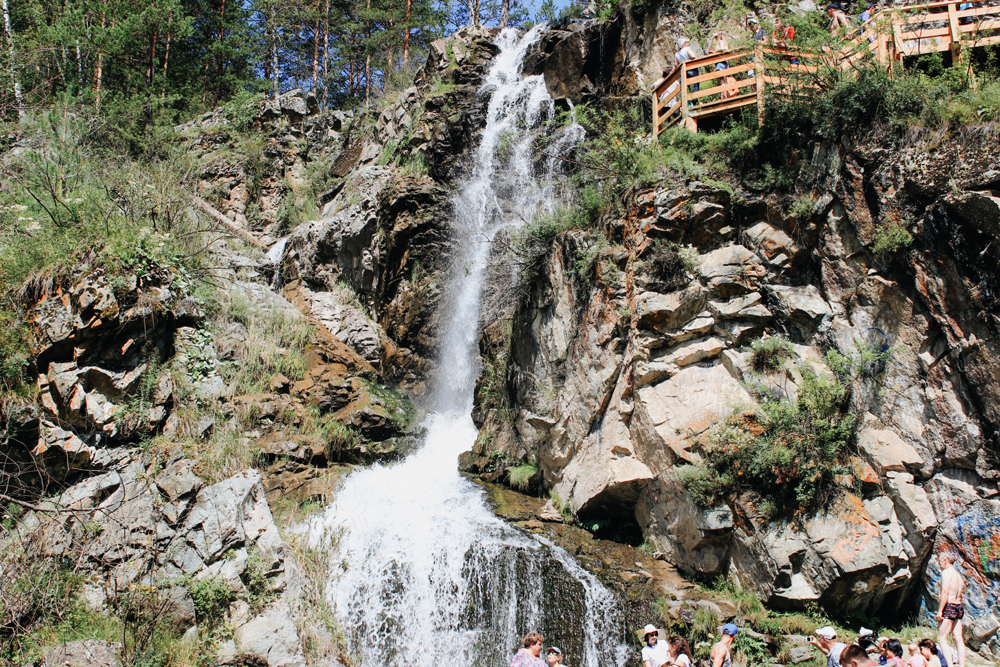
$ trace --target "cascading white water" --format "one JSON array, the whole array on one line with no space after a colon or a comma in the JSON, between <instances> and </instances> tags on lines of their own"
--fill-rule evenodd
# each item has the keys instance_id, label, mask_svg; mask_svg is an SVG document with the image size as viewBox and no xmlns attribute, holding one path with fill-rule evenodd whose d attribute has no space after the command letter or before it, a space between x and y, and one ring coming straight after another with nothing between
<instances>
[{"instance_id":1,"label":"cascading white water","mask_svg":"<svg viewBox=\"0 0 1000 667\"><path fill-rule=\"evenodd\" d=\"M495 517L484 502L482 489L458 474L457 456L472 447L478 432L470 417L475 377L478 372L477 335L479 304L491 238L504 226L518 224L553 203L554 161L540 175L533 159L532 133L555 113L541 76L521 76L522 57L545 29L541 25L523 36L508 28L499 37L500 51L486 79L482 93L492 93L486 124L469 178L460 188L454 202L456 233L460 247L448 290L438 374L434 381L435 410L424 423L426 434L423 446L403 461L352 473L344 482L334 504L310 524L310 537L316 544L332 531L341 536L329 592L338 616L347 629L352 652L366 665L419 665L506 667L525 633L535 629L563 648L569 663L581 667L609 667L625 663L621 624L612 595L560 548L519 531ZM575 127L564 141L577 142L583 131Z\"/></svg>"}]
</instances>

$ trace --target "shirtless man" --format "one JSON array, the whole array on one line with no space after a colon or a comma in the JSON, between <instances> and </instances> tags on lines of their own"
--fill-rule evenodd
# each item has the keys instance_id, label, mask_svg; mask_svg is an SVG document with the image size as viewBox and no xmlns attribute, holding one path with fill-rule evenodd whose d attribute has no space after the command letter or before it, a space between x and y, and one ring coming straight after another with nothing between
<instances>
[{"instance_id":1,"label":"shirtless man","mask_svg":"<svg viewBox=\"0 0 1000 667\"><path fill-rule=\"evenodd\" d=\"M941 572L939 609L936 618L939 623L938 643L941 647L948 667L953 667L951 651L947 635L952 634L955 640L958 654L959 667L965 667L965 656L966 652L962 632L963 628L962 621L964 610L962 602L965 584L961 576L954 567L954 556L948 552L941 552L938 557L938 561Z\"/></svg>"},{"instance_id":2,"label":"shirtless man","mask_svg":"<svg viewBox=\"0 0 1000 667\"><path fill-rule=\"evenodd\" d=\"M711 667L731 667L732 664L730 650L730 646L738 632L738 627L732 623L727 623L722 628L720 641L713 646L710 653L710 661Z\"/></svg>"}]
</instances>

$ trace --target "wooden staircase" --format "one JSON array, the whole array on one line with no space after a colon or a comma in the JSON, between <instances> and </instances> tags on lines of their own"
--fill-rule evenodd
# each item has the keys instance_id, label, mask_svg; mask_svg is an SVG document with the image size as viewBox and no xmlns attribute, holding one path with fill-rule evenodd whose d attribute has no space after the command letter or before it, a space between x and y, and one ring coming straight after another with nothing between
<instances>
[{"instance_id":1,"label":"wooden staircase","mask_svg":"<svg viewBox=\"0 0 1000 667\"><path fill-rule=\"evenodd\" d=\"M960 62L962 50L1000 43L1000 6L995 5L959 10L959 2L935 2L924 4L880 10L837 47L828 47L818 51L788 48L761 42L755 48L709 54L680 64L653 86L653 129L654 137L671 125L680 124L696 132L700 119L731 114L745 108L756 106L760 117L763 113L765 92L782 95L802 94L816 86L816 78L821 66L838 67L845 70L857 67L861 62L874 60L891 71L902 66L904 57L946 51L951 51L954 64Z\"/></svg>"}]
</instances>

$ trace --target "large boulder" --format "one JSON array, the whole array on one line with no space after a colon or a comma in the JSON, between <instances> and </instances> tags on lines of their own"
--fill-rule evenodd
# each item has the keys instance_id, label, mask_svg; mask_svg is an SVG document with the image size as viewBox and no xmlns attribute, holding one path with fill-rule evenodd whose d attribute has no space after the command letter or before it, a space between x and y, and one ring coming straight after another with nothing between
<instances>
[{"instance_id":1,"label":"large boulder","mask_svg":"<svg viewBox=\"0 0 1000 667\"><path fill-rule=\"evenodd\" d=\"M676 472L670 471L660 475L644 488L635 507L635 516L645 535L670 562L689 574L709 577L724 574L728 568L734 527L731 510L724 506L706 509L698 506L691 499Z\"/></svg>"}]
</instances>

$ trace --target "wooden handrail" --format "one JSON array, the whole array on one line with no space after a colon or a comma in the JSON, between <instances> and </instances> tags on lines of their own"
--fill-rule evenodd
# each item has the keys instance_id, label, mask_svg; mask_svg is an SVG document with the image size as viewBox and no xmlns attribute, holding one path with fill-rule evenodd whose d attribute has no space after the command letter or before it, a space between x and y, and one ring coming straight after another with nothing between
<instances>
[{"instance_id":1,"label":"wooden handrail","mask_svg":"<svg viewBox=\"0 0 1000 667\"><path fill-rule=\"evenodd\" d=\"M754 48L707 54L676 65L669 74L652 85L654 137L667 125L680 122L696 130L696 117L732 112L757 103L759 117L763 116L763 93L766 85L778 85L790 89L786 92L815 86L795 75L818 73L819 67L805 61L820 61L847 69L863 58L872 57L892 71L894 65L901 65L904 56L950 50L956 59L962 46L975 47L1000 44L1000 34L967 39L970 34L1000 29L1000 5L991 5L959 10L959 0L940 1L878 10L862 24L849 30L852 36L836 48L824 47L821 52L790 48L772 43L757 43ZM765 62L765 55L782 59L778 64ZM664 97L663 93L675 84L678 88ZM721 62L729 66L722 69L712 69ZM755 95L742 93L748 87L755 91ZM787 61L794 58L800 62L794 65ZM961 22L971 17L974 22ZM699 89L688 91L696 85Z\"/></svg>"}]
</instances>

